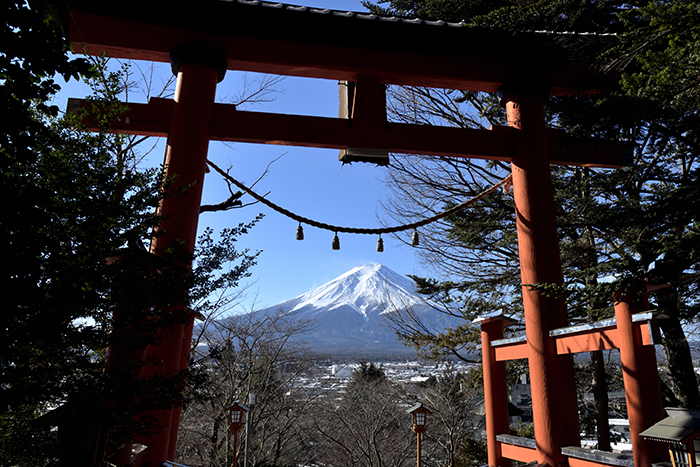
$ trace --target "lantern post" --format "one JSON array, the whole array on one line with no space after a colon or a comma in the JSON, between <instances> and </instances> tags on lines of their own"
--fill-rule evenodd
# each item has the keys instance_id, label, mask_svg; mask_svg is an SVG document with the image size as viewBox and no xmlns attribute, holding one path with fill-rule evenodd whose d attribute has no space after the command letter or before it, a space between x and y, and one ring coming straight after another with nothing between
<instances>
[{"instance_id":1,"label":"lantern post","mask_svg":"<svg viewBox=\"0 0 700 467\"><path fill-rule=\"evenodd\" d=\"M417 434L417 467L421 467L421 434L427 431L426 424L428 415L432 415L432 412L425 408L422 403L418 403L417 405L407 410L407 413L411 414L413 423L410 429Z\"/></svg>"},{"instance_id":2,"label":"lantern post","mask_svg":"<svg viewBox=\"0 0 700 467\"><path fill-rule=\"evenodd\" d=\"M232 467L236 467L237 463L237 455L238 433L243 426L245 425L244 416L250 410L236 401L236 403L230 407L224 410L224 412L228 412L229 429L233 434Z\"/></svg>"}]
</instances>

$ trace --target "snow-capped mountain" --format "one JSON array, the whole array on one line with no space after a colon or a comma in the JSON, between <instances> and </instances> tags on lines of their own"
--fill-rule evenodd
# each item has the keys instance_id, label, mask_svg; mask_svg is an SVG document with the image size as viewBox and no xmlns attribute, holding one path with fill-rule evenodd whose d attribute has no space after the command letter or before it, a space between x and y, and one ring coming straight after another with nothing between
<instances>
[{"instance_id":1,"label":"snow-capped mountain","mask_svg":"<svg viewBox=\"0 0 700 467\"><path fill-rule=\"evenodd\" d=\"M372 264L357 267L329 282L295 298L284 302L271 308L288 313L318 314L331 311L341 307L349 307L367 320L372 316L386 312L388 303L416 305L421 300L416 297L414 283L407 278L399 275L387 267L379 264Z\"/></svg>"},{"instance_id":2,"label":"snow-capped mountain","mask_svg":"<svg viewBox=\"0 0 700 467\"><path fill-rule=\"evenodd\" d=\"M411 307L425 319L433 323L445 322L444 317L429 306L417 295L412 281L379 264L372 264L357 267L329 282L304 294L271 307L254 312L258 314L276 315L281 314L298 319L314 321L314 329L303 335L302 339L317 351L338 355L351 355L372 357L398 355L414 355L415 351L398 342L394 333L387 325L388 314L395 313L397 308Z\"/></svg>"}]
</instances>

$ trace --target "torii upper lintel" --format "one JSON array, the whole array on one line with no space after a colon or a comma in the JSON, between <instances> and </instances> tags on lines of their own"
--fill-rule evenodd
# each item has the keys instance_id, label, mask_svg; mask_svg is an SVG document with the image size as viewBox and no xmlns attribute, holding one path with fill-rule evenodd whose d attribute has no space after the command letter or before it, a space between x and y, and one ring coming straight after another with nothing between
<instances>
[{"instance_id":1,"label":"torii upper lintel","mask_svg":"<svg viewBox=\"0 0 700 467\"><path fill-rule=\"evenodd\" d=\"M564 49L555 45L548 33L533 33L514 36L493 30L477 29L437 22L383 18L361 13L347 13L263 2L211 1L191 3L153 2L102 2L76 0L62 13L64 30L78 53L86 47L92 54L104 51L109 57L168 62L171 51L179 45L194 43L216 48L226 56L229 69L328 79L354 81L358 74L378 76L381 83L492 92L509 79L530 76L546 79L552 86L552 96L608 88L616 84L616 77L604 75L587 63L579 64L572 60Z\"/></svg>"}]
</instances>

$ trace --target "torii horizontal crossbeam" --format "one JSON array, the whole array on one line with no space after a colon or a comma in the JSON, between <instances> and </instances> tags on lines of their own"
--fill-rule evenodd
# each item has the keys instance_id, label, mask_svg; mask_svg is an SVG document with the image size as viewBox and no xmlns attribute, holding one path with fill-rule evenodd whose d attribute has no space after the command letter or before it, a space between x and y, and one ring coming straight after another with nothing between
<instances>
[{"instance_id":1,"label":"torii horizontal crossbeam","mask_svg":"<svg viewBox=\"0 0 700 467\"><path fill-rule=\"evenodd\" d=\"M210 140L338 149L355 148L368 148L397 153L432 155L450 157L499 160L510 162L516 157L518 132L514 128L497 126L484 130L387 122L361 121L348 119L240 111L230 104L213 104L209 134ZM562 137L559 131L550 130L549 143L550 163L560 165L573 165L603 168L618 168L624 165L625 157L622 146L618 143L590 139L585 147L579 142L576 149L565 148L556 142ZM129 108L117 121L111 122L112 130L121 133L162 137L167 137L170 127L170 119L174 103L171 99L151 98L148 104L125 104ZM75 109L87 105L86 101L71 99L68 108Z\"/></svg>"}]
</instances>

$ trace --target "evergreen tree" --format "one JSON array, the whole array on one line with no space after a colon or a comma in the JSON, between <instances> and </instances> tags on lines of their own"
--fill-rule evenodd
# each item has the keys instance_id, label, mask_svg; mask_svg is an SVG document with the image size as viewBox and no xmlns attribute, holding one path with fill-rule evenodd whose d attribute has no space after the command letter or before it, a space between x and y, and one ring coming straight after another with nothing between
<instances>
[{"instance_id":1,"label":"evergreen tree","mask_svg":"<svg viewBox=\"0 0 700 467\"><path fill-rule=\"evenodd\" d=\"M56 433L30 425L40 415L64 402L71 392L102 392L105 399L119 404L118 410L127 415L179 403L184 375L178 374L175 381L134 381L117 372L104 373L106 348L120 341L136 352L155 342L156 328L185 320L184 313L169 313L175 303L199 312L212 308L207 299L215 288L236 287L255 262L256 254L235 249L235 238L245 233L250 224L223 233L221 241L213 242L211 232L202 236L193 273L182 267L193 259L190 254L176 248L157 256L145 251L153 228L160 220L153 214L164 192L160 170L138 170L121 136L80 131L80 121L71 116L60 116L58 107L50 103L59 89L53 77L60 73L66 80L81 77L94 79L101 98L94 98L95 111L89 116L101 128L122 110L116 103L121 89L118 76L106 72L104 62L70 58L68 45L53 23L48 6L40 2L15 1L4 4L0 37L0 99L5 117L0 135L0 239L7 250L2 261L3 283L10 292L4 297L0 347L0 465L50 465L57 456ZM128 323L132 332L120 335L109 333L114 318ZM220 273L221 266L228 261L235 262L228 272ZM154 310L147 320L143 310ZM178 291L191 290L185 298Z\"/></svg>"},{"instance_id":2,"label":"evergreen tree","mask_svg":"<svg viewBox=\"0 0 700 467\"><path fill-rule=\"evenodd\" d=\"M352 377L350 381L350 385L360 385L368 383L380 383L386 381L386 376L383 370L373 362L367 362L363 357L360 361L360 366L352 371Z\"/></svg>"}]
</instances>

